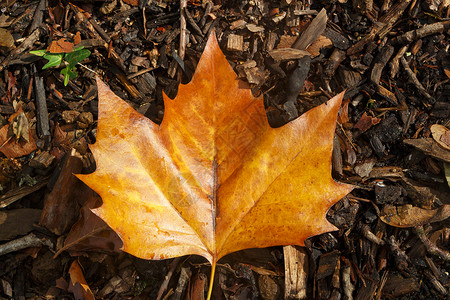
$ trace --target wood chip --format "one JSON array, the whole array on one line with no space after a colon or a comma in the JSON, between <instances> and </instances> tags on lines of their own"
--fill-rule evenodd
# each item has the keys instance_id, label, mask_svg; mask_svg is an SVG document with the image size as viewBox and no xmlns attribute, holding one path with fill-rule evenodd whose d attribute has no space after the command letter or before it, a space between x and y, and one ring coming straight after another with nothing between
<instances>
[{"instance_id":1,"label":"wood chip","mask_svg":"<svg viewBox=\"0 0 450 300\"><path fill-rule=\"evenodd\" d=\"M405 138L404 143L412 146L422 151L426 154L448 163L450 162L450 151L442 147L435 141L431 138L426 138L424 139L406 139Z\"/></svg>"},{"instance_id":2,"label":"wood chip","mask_svg":"<svg viewBox=\"0 0 450 300\"><path fill-rule=\"evenodd\" d=\"M227 50L232 51L243 51L243 36L232 34L231 33L228 37L227 44Z\"/></svg>"},{"instance_id":3,"label":"wood chip","mask_svg":"<svg viewBox=\"0 0 450 300\"><path fill-rule=\"evenodd\" d=\"M311 54L310 53L304 50L300 50L292 48L284 48L280 49L275 49L271 51L269 51L269 55L276 61L283 61L290 60L299 59L305 56L309 56Z\"/></svg>"}]
</instances>

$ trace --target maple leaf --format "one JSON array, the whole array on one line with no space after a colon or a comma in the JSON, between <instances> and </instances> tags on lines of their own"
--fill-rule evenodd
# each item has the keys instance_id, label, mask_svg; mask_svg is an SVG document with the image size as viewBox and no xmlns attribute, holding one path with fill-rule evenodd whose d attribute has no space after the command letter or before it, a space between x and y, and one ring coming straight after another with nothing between
<instances>
[{"instance_id":1,"label":"maple leaf","mask_svg":"<svg viewBox=\"0 0 450 300\"><path fill-rule=\"evenodd\" d=\"M331 153L337 113L344 93L342 93L280 128L271 128L268 123L262 99L253 97L249 89L236 76L219 47L213 33L208 41L192 81L185 85L180 85L177 97L173 101L164 95L165 110L164 118L160 126L138 113L111 91L101 80L97 80L99 99L99 115L97 141L91 148L97 164L95 173L77 176L101 196L104 204L93 211L118 233L124 243L123 250L143 259L162 259L191 254L204 255L213 265L226 254L244 249L282 245L304 245L304 240L311 236L337 229L325 219L328 208L352 190L352 186L335 182L331 176Z\"/></svg>"}]
</instances>

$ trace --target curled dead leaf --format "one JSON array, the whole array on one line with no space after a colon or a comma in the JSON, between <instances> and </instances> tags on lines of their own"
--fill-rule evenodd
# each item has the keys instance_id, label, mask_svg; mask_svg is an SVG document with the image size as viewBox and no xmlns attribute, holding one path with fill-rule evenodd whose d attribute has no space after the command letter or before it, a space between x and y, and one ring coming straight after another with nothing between
<instances>
[{"instance_id":1,"label":"curled dead leaf","mask_svg":"<svg viewBox=\"0 0 450 300\"><path fill-rule=\"evenodd\" d=\"M430 129L432 134L433 139L434 139L439 145L448 150L450 150L450 130L444 126L437 124L433 124Z\"/></svg>"},{"instance_id":2,"label":"curled dead leaf","mask_svg":"<svg viewBox=\"0 0 450 300\"><path fill-rule=\"evenodd\" d=\"M69 268L70 282L68 287L68 291L74 294L75 299L84 300L94 300L95 298L89 286L86 281L81 268L76 259L71 265L70 270Z\"/></svg>"},{"instance_id":3,"label":"curled dead leaf","mask_svg":"<svg viewBox=\"0 0 450 300\"><path fill-rule=\"evenodd\" d=\"M366 112L364 112L360 119L358 121L355 125L354 128L361 130L361 132L364 132L374 125L378 124L381 120L380 118L376 118L374 117L368 116Z\"/></svg>"},{"instance_id":4,"label":"curled dead leaf","mask_svg":"<svg viewBox=\"0 0 450 300\"><path fill-rule=\"evenodd\" d=\"M430 210L412 206L408 204L409 205L397 206L385 206L380 213L380 217L382 221L389 225L402 228L413 227L444 220L450 217L450 205L444 205L436 209L432 209Z\"/></svg>"},{"instance_id":5,"label":"curled dead leaf","mask_svg":"<svg viewBox=\"0 0 450 300\"><path fill-rule=\"evenodd\" d=\"M70 42L66 41L63 37L63 39L56 40L51 42L46 51L52 53L69 53L73 51L74 44Z\"/></svg>"}]
</instances>

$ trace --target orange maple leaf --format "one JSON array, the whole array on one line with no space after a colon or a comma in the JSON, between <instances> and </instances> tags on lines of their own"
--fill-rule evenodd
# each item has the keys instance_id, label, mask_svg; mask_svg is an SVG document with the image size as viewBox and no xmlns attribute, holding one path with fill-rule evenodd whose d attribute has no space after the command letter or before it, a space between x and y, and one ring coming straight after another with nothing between
<instances>
[{"instance_id":1,"label":"orange maple leaf","mask_svg":"<svg viewBox=\"0 0 450 300\"><path fill-rule=\"evenodd\" d=\"M337 113L344 93L342 93L280 128L271 128L267 120L262 99L253 97L249 89L243 87L219 48L214 33L209 39L191 83L180 86L175 101L164 96L165 108L164 119L160 126L138 113L111 91L102 81L98 80L99 114L97 141L91 148L98 165L95 173L77 176L101 196L104 205L94 210L123 239L123 250L143 259L162 259L191 254L204 255L215 266L217 260L229 253L244 249L280 245L304 245L304 240L310 236L337 229L324 218L329 207L351 191L352 186L335 182L331 176L331 153Z\"/></svg>"}]
</instances>

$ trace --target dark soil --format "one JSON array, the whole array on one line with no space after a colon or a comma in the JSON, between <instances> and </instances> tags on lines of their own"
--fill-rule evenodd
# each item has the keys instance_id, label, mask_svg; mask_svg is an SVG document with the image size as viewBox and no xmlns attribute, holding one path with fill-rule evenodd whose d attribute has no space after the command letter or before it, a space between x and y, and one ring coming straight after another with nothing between
<instances>
[{"instance_id":1,"label":"dark soil","mask_svg":"<svg viewBox=\"0 0 450 300\"><path fill-rule=\"evenodd\" d=\"M210 266L204 259L195 256L157 261L145 261L120 251L121 241L107 225L88 210L101 204L101 200L71 174L93 172L96 163L88 148L96 139L97 101L96 75L103 79L115 93L151 120L160 124L164 115L162 92L174 99L179 83L189 83L209 35L214 29L222 50L240 78L248 83L255 95L263 95L270 124L278 128L345 89L347 93L338 118L333 155L333 175L336 180L356 185L356 189L329 210L328 219L340 230L308 238L305 247L278 247L246 250L231 254L219 262L212 299L448 299L450 294L450 229L449 224L450 122L450 4L443 0L352 0L316 1L299 0L209 1L129 0L106 1L9 0L0 2L0 281L0 299L92 299L76 281L76 274L83 276L96 299L204 299L209 280ZM29 52L50 47L72 47L75 43L92 53L74 68L78 75L64 85L63 65L43 69L46 60ZM294 56L300 50L307 50L311 56ZM185 43L180 45L180 32L186 31ZM51 44L64 38L69 45ZM282 48L291 48L290 52L276 52Z\"/></svg>"}]
</instances>

